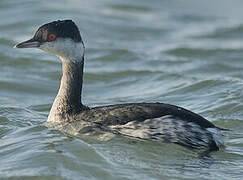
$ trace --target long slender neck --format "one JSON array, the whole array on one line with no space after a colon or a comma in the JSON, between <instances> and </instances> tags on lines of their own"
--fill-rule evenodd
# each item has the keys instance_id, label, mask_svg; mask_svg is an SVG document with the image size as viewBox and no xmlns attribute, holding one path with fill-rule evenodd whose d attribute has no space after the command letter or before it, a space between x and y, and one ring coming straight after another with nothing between
<instances>
[{"instance_id":1,"label":"long slender neck","mask_svg":"<svg viewBox=\"0 0 243 180\"><path fill-rule=\"evenodd\" d=\"M70 60L69 60L62 58L62 67L63 73L59 90L51 109L48 119L48 121L66 121L70 115L73 115L81 111L84 106L82 105L81 98L82 91L83 75L84 58L80 59L76 61Z\"/></svg>"}]
</instances>

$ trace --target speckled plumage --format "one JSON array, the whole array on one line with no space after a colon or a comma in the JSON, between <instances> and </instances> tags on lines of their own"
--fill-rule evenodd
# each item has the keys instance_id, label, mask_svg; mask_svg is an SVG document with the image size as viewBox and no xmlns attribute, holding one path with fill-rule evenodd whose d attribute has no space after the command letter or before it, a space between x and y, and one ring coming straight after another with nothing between
<instances>
[{"instance_id":1,"label":"speckled plumage","mask_svg":"<svg viewBox=\"0 0 243 180\"><path fill-rule=\"evenodd\" d=\"M69 19L64 21L55 21L44 25L39 28L32 39L16 45L17 48L22 48L35 47L57 55L61 59L63 68L63 74L59 91L53 104L48 119L48 123L57 129L73 134L93 134L102 132L149 140L173 143L192 148L207 148L208 152L218 150L219 146L223 144L221 129L201 116L183 108L172 105L160 103L139 103L121 104L89 108L83 105L81 101L83 76L84 56L84 46L77 26ZM56 35L56 39L52 41L48 40L48 34L53 33Z\"/></svg>"},{"instance_id":2,"label":"speckled plumage","mask_svg":"<svg viewBox=\"0 0 243 180\"><path fill-rule=\"evenodd\" d=\"M61 130L69 129L67 132L74 134L82 133L83 134L89 134L96 133L93 131L103 131L135 138L173 143L192 148L205 148L211 151L218 150L221 145L223 145L223 136L220 129L202 117L194 113L183 108L167 104L159 103L133 103L129 104L122 104L91 108L89 109L85 109L76 114L72 114L68 117L62 118L63 122L59 122L59 124L65 123L65 126L59 126ZM210 130L214 128L214 132Z\"/></svg>"}]
</instances>

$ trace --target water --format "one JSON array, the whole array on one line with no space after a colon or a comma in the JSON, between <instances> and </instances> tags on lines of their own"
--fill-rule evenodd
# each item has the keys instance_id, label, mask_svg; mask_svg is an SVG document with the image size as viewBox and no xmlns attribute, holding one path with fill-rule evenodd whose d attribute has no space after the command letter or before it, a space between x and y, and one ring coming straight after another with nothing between
<instances>
[{"instance_id":1,"label":"water","mask_svg":"<svg viewBox=\"0 0 243 180\"><path fill-rule=\"evenodd\" d=\"M165 1L155 0L151 1L141 0L126 1L122 0L88 0L84 1L72 0L41 1L27 0L0 0L0 7L0 168L0 179L92 179L97 180L122 179L193 179L197 177L201 179L243 179L243 173L243 69L243 26L242 1L211 0L171 0ZM29 39L40 25L53 20L71 18L78 24L86 46L86 55L84 85L83 102L90 106L94 106L130 102L164 102L184 107L202 115L220 127L229 128L233 130L228 136L225 148L218 152L213 153L209 164L197 158L197 152L174 145L168 144L138 141L117 137L109 141L103 142L91 137L74 138L46 127L45 123L53 100L57 92L61 73L60 61L55 57L33 49L19 50L11 48L15 43Z\"/></svg>"}]
</instances>

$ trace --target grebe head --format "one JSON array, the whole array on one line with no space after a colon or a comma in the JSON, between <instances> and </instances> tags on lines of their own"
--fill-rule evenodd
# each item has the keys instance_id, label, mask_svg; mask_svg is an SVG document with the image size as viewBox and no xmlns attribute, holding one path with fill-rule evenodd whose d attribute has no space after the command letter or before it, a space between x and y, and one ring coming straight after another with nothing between
<instances>
[{"instance_id":1,"label":"grebe head","mask_svg":"<svg viewBox=\"0 0 243 180\"><path fill-rule=\"evenodd\" d=\"M42 25L36 32L33 38L15 45L14 47L17 48L37 48L42 50L46 52L54 54L61 58L62 61L74 61L74 62L83 60L84 52L84 47L82 39L78 28L75 23L71 20L60 20L56 21L53 21L53 22Z\"/></svg>"}]
</instances>

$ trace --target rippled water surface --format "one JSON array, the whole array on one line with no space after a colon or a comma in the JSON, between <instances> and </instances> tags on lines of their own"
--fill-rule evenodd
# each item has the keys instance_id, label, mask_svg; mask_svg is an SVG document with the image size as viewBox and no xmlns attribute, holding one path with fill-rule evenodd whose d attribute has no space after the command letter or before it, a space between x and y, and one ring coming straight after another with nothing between
<instances>
[{"instance_id":1,"label":"rippled water surface","mask_svg":"<svg viewBox=\"0 0 243 180\"><path fill-rule=\"evenodd\" d=\"M144 179L149 180L168 179L243 179L243 27L242 1L211 0L150 0L82 0L44 0L40 1L30 0L0 0L0 162L0 179L92 179L97 180L122 179ZM14 44L31 37L40 25L53 20L71 18L78 24L86 47L85 70L83 100L85 104L92 106L131 102L164 102L184 107L202 115L212 122L221 127L232 129L226 140L226 147L218 152L213 153L209 164L197 158L197 152L180 147L176 145L138 141L119 137L104 142L90 137L78 138L69 136L46 127L45 123L59 84L61 72L61 65L57 57L32 49L20 50L11 48Z\"/></svg>"}]
</instances>

